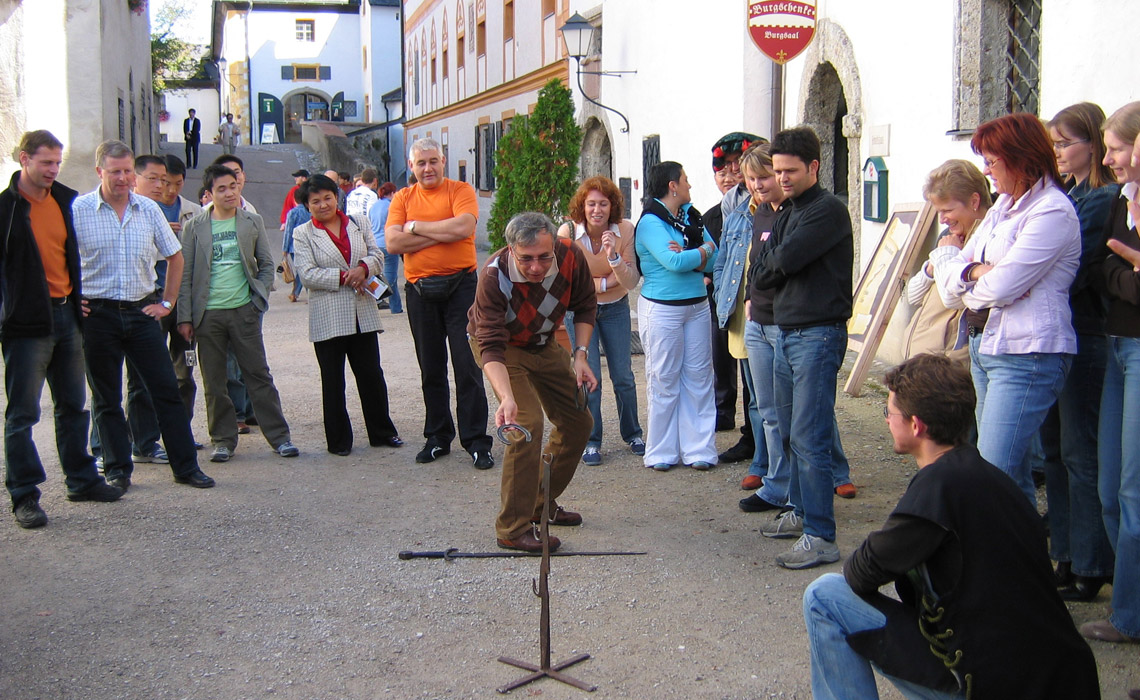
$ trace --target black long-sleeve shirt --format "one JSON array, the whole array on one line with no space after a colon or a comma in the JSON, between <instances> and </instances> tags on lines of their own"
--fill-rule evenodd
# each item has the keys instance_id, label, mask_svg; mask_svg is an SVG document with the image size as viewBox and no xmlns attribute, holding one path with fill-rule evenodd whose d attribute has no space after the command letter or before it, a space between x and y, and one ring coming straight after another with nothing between
<instances>
[{"instance_id":1,"label":"black long-sleeve shirt","mask_svg":"<svg viewBox=\"0 0 1140 700\"><path fill-rule=\"evenodd\" d=\"M759 257L752 283L758 289L775 289L774 320L783 330L845 322L851 317L853 298L853 241L851 220L846 204L816 184L791 201L791 207L781 214L775 224L771 238Z\"/></svg>"}]
</instances>

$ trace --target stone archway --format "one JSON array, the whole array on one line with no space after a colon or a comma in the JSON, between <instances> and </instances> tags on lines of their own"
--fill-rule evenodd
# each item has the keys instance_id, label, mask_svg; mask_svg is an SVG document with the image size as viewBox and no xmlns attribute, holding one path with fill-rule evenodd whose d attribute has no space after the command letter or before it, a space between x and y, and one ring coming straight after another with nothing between
<instances>
[{"instance_id":1,"label":"stone archway","mask_svg":"<svg viewBox=\"0 0 1140 700\"><path fill-rule=\"evenodd\" d=\"M590 117L586 122L583 128L583 135L579 168L579 175L582 180L597 175L613 179L612 156L612 147L609 135L604 125L595 117Z\"/></svg>"},{"instance_id":2,"label":"stone archway","mask_svg":"<svg viewBox=\"0 0 1140 700\"><path fill-rule=\"evenodd\" d=\"M301 125L304 121L317 120L326 120L330 119L331 98L326 92L310 87L304 87L287 93L282 97L284 128L283 143L301 143ZM321 101L325 105L322 110L318 105Z\"/></svg>"},{"instance_id":3,"label":"stone archway","mask_svg":"<svg viewBox=\"0 0 1140 700\"><path fill-rule=\"evenodd\" d=\"M816 38L805 57L805 71L801 81L798 110L801 122L816 131L821 140L822 158L820 169L820 183L846 200L853 225L856 272L861 269L860 252L862 209L861 171L862 165L860 142L862 134L863 109L860 77L851 41L841 26L827 19L821 19L817 25Z\"/></svg>"}]
</instances>

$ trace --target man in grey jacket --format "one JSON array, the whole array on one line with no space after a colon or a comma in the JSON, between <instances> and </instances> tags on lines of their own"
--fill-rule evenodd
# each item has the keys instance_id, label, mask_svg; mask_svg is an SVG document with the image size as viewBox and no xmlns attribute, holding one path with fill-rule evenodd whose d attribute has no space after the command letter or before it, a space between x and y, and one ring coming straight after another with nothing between
<instances>
[{"instance_id":1,"label":"man in grey jacket","mask_svg":"<svg viewBox=\"0 0 1140 700\"><path fill-rule=\"evenodd\" d=\"M184 267L177 309L179 332L188 343L196 338L207 406L208 427L213 447L212 462L227 462L234 453L238 438L235 410L226 390L226 359L228 350L235 355L266 440L281 457L295 457L300 453L293 443L267 363L261 329L262 316L268 307L268 291L274 275L274 264L261 217L240 209L240 184L230 168L213 164L205 169L203 182L213 195L213 206L186 223L182 231Z\"/></svg>"}]
</instances>

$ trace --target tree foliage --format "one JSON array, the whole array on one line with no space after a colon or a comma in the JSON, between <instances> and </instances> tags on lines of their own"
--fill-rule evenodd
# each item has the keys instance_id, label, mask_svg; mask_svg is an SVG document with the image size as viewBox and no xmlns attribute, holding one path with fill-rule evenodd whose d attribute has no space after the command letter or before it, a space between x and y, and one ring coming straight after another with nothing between
<instances>
[{"instance_id":1,"label":"tree foliage","mask_svg":"<svg viewBox=\"0 0 1140 700\"><path fill-rule=\"evenodd\" d=\"M574 118L574 108L570 90L554 78L541 89L533 114L513 119L510 129L499 140L496 152L495 176L497 189L488 224L488 235L493 250L504 246L503 232L509 219L522 211L537 211L547 214L557 223L564 220L571 199L578 185L578 162L581 146L581 130Z\"/></svg>"},{"instance_id":2,"label":"tree foliage","mask_svg":"<svg viewBox=\"0 0 1140 700\"><path fill-rule=\"evenodd\" d=\"M204 67L206 47L185 41L176 35L176 25L189 14L189 3L193 0L167 0L155 11L151 37L152 79L152 87L155 94L163 93L169 80L202 79L207 77Z\"/></svg>"}]
</instances>

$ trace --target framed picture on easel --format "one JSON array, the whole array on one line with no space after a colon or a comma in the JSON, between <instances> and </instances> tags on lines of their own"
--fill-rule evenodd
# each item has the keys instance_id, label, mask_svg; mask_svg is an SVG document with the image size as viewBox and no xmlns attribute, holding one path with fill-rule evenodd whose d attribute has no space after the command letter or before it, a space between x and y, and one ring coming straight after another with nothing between
<instances>
[{"instance_id":1,"label":"framed picture on easel","mask_svg":"<svg viewBox=\"0 0 1140 700\"><path fill-rule=\"evenodd\" d=\"M928 203L898 204L892 212L882 237L855 291L852 316L848 323L848 348L857 352L856 360L843 390L851 396L859 395L893 312L900 298L906 276L914 267L923 242L937 223L936 210Z\"/></svg>"}]
</instances>

